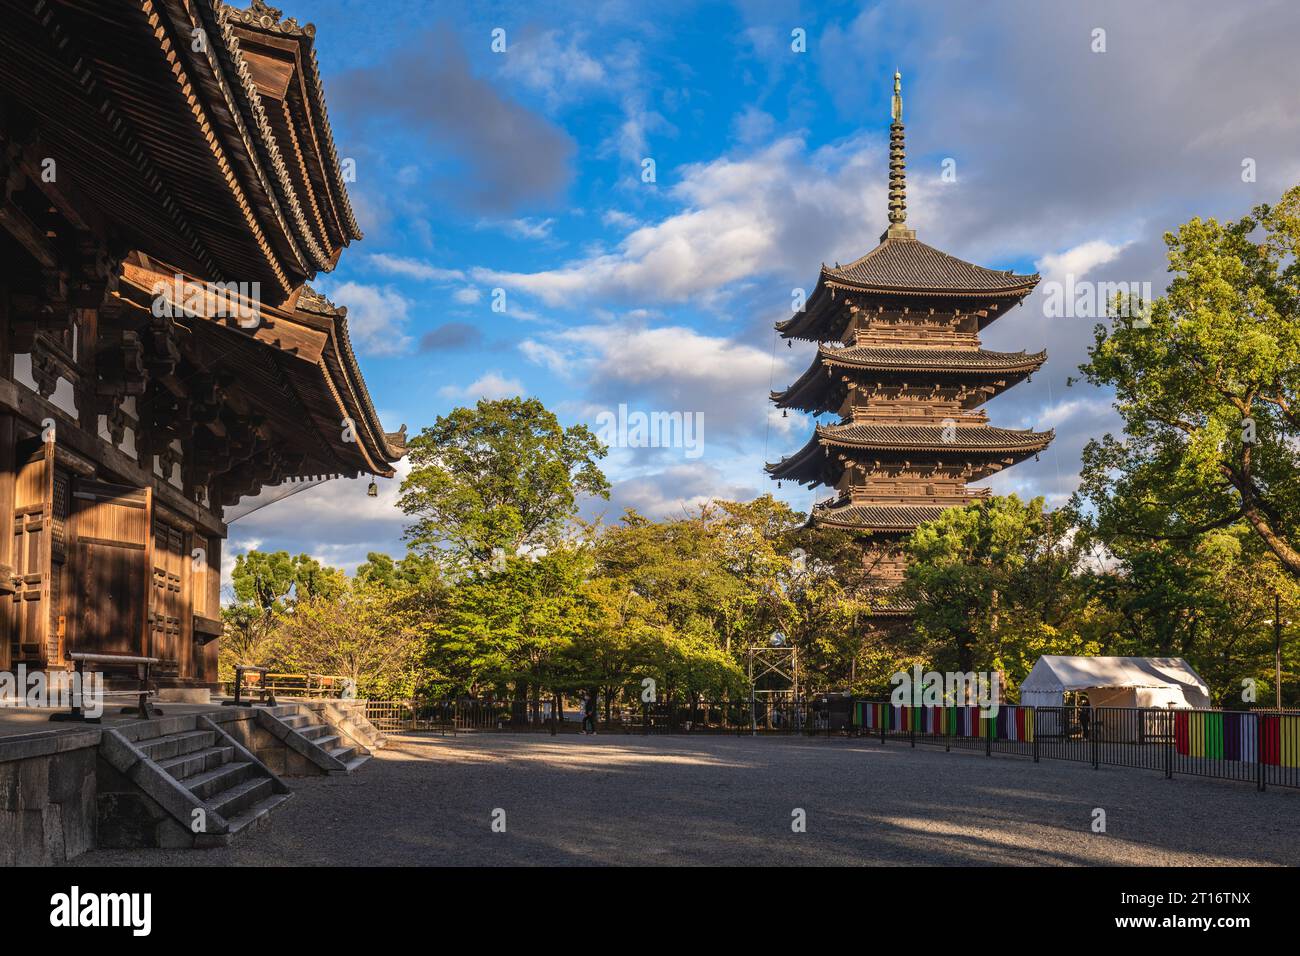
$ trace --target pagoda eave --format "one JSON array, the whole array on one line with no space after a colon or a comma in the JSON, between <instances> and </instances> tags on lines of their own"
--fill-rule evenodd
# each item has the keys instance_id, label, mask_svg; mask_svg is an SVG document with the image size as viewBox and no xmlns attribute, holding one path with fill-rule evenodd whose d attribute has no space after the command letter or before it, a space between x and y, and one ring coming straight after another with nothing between
<instances>
[{"instance_id":1,"label":"pagoda eave","mask_svg":"<svg viewBox=\"0 0 1300 956\"><path fill-rule=\"evenodd\" d=\"M881 452L959 452L965 454L1034 454L1044 450L1054 437L1054 431L1040 432L1021 432L985 426L955 427L951 440L944 441L945 426L930 426L849 424L817 427L816 438L824 444L848 449Z\"/></svg>"}]
</instances>

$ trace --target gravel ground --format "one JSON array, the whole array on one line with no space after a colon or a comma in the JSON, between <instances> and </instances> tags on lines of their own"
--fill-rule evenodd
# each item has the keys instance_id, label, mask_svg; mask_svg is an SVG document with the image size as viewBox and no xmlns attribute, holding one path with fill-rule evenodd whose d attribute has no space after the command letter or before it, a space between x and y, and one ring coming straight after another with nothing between
<instances>
[{"instance_id":1,"label":"gravel ground","mask_svg":"<svg viewBox=\"0 0 1300 956\"><path fill-rule=\"evenodd\" d=\"M465 735L456 738L413 735L390 736L390 746L352 777L294 779L296 794L264 827L230 847L205 851L95 851L78 859L82 865L676 864L1199 865L1300 864L1300 792L1274 789L1260 795L1249 785L1190 778L1165 779L1156 772L971 754L854 740L696 737ZM1094 807L1106 810L1107 833L1091 833ZM806 812L806 833L792 833L792 810ZM505 810L506 833L492 832L492 813Z\"/></svg>"}]
</instances>

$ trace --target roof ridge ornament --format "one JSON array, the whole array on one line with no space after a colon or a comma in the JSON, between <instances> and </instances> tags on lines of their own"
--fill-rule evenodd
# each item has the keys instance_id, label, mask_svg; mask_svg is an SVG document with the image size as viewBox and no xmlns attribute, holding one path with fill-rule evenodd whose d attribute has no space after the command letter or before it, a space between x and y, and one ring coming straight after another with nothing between
<instances>
[{"instance_id":1,"label":"roof ridge ornament","mask_svg":"<svg viewBox=\"0 0 1300 956\"><path fill-rule=\"evenodd\" d=\"M300 25L295 18L285 19L281 9L273 6L263 0L251 0L249 7L245 11L224 3L218 5L229 11L229 15L242 25L291 36L298 36L313 39L315 34L315 28L313 24Z\"/></svg>"},{"instance_id":2,"label":"roof ridge ornament","mask_svg":"<svg viewBox=\"0 0 1300 956\"><path fill-rule=\"evenodd\" d=\"M901 86L901 73L896 71L894 75L894 86L891 104L888 217L890 225L880 238L881 242L891 239L915 239L915 231L906 227L905 143Z\"/></svg>"}]
</instances>

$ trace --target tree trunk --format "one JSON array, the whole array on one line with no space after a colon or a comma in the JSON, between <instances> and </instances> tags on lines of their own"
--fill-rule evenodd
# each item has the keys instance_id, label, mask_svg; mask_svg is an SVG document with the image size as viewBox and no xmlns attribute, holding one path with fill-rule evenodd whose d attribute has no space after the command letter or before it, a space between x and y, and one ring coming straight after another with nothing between
<instances>
[{"instance_id":1,"label":"tree trunk","mask_svg":"<svg viewBox=\"0 0 1300 956\"><path fill-rule=\"evenodd\" d=\"M523 725L527 720L527 706L529 690L529 682L523 678L518 678L515 685L515 694L512 701L511 714L512 723Z\"/></svg>"}]
</instances>

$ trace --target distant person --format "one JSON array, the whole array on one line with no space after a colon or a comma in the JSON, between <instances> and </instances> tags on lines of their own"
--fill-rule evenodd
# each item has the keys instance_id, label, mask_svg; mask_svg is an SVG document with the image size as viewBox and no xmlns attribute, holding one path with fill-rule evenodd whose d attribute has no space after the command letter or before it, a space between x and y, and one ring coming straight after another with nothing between
<instances>
[{"instance_id":1,"label":"distant person","mask_svg":"<svg viewBox=\"0 0 1300 956\"><path fill-rule=\"evenodd\" d=\"M596 724L597 702L595 695L585 695L584 701L582 729L584 734L590 733L592 735L596 735Z\"/></svg>"}]
</instances>

